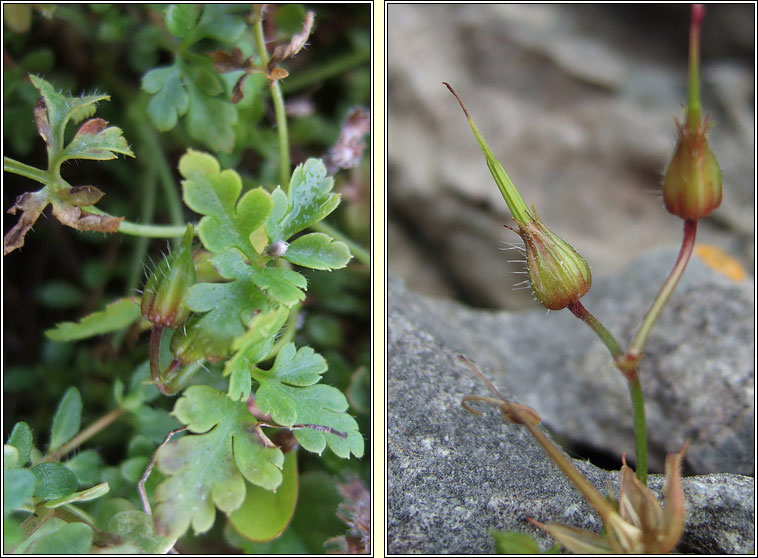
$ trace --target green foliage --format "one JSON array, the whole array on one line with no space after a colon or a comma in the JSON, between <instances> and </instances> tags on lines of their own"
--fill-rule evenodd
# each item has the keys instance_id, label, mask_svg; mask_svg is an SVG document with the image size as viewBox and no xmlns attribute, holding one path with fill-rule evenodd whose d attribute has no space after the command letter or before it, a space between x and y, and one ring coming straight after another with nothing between
<instances>
[{"instance_id":1,"label":"green foliage","mask_svg":"<svg viewBox=\"0 0 758 558\"><path fill-rule=\"evenodd\" d=\"M140 317L140 308L135 298L123 298L108 304L104 310L88 315L78 322L64 322L57 324L55 328L45 331L46 336L55 341L70 341L87 338L119 330L128 326Z\"/></svg>"},{"instance_id":2,"label":"green foliage","mask_svg":"<svg viewBox=\"0 0 758 558\"><path fill-rule=\"evenodd\" d=\"M36 478L36 485L34 493L35 497L45 500L54 500L70 494L74 492L78 485L75 474L64 466L57 463L41 463L31 468L31 471Z\"/></svg>"},{"instance_id":3,"label":"green foliage","mask_svg":"<svg viewBox=\"0 0 758 558\"><path fill-rule=\"evenodd\" d=\"M327 176L326 169L322 161L314 159L310 159L303 165L298 166L292 174L287 194L280 187L273 191L273 208L266 222L266 231L271 241L286 240L297 233L328 216L339 205L339 194L332 193L333 183L333 178Z\"/></svg>"},{"instance_id":4,"label":"green foliage","mask_svg":"<svg viewBox=\"0 0 758 558\"><path fill-rule=\"evenodd\" d=\"M288 525L292 517L297 499L298 491L297 452L291 451L285 457L282 469L282 483L276 491L269 491L253 485L247 485L245 498L240 507L230 514L229 519L235 530L246 538L253 541L267 541L278 537ZM268 510L266 514L259 514L262 509Z\"/></svg>"},{"instance_id":5,"label":"green foliage","mask_svg":"<svg viewBox=\"0 0 758 558\"><path fill-rule=\"evenodd\" d=\"M81 421L82 405L81 395L76 387L71 387L64 395L53 418L50 440L50 447L57 448L61 446L75 435L79 430Z\"/></svg>"},{"instance_id":6,"label":"green foliage","mask_svg":"<svg viewBox=\"0 0 758 558\"><path fill-rule=\"evenodd\" d=\"M156 489L156 499L159 503L154 513L159 533L175 538L184 533L191 524L196 533L207 531L213 525L216 507L228 514L240 507L245 495L245 480L269 490L275 490L282 482L281 470L284 458L280 449L265 446L251 431L257 422L244 403L234 402L223 394L207 386L190 386L175 405L173 414L194 433L205 433L184 437L177 443L164 446L158 453L158 469L170 477ZM207 467L208 463L214 463L214 467Z\"/></svg>"},{"instance_id":7,"label":"green foliage","mask_svg":"<svg viewBox=\"0 0 758 558\"><path fill-rule=\"evenodd\" d=\"M71 5L25 9L9 33L4 77L6 145L13 151L5 161L6 178L21 177L42 183L41 190L24 192L28 184L11 185L12 212L21 215L5 239L5 253L13 259L11 340L28 336L6 347L5 387L13 396L8 415L15 424L4 446L4 548L10 552L61 553L166 553L179 541L183 552L208 543L221 554L234 551L217 536L225 528L257 541L296 541L273 546L322 553L325 539L344 533L331 498L323 509L342 530L288 529L293 516L319 494L301 490L301 467L335 472L361 469L368 480L368 462L342 458L363 456L368 412L350 408L325 359L309 346L314 341L299 331L304 308L323 315L322 300L310 297L311 279L329 269L336 282L359 267L366 291L354 301L368 317L368 259L354 262L342 227L339 190L345 179L327 158L348 107L369 102L368 90L357 98L352 92L355 75L369 76L367 48L362 59L347 36L358 26L368 39L369 7L346 6L338 11L316 7L316 20L330 36L302 35L310 45L292 61L292 36L303 32L307 13L302 6L270 5L265 11L245 5ZM181 261L194 285L171 290L170 308L182 308L178 320L146 320L141 317L142 294L152 286L139 280L157 270L169 278L181 252ZM280 89L285 74L304 78L294 89L318 114L285 118ZM190 230L170 254L155 256L147 238L177 239ZM60 233L45 220L32 227L48 205L59 222L86 234ZM356 338L368 339L368 321L347 319L339 326L354 329ZM292 118L318 119L320 134L300 133ZM152 509L146 508L136 488L154 457L155 464L143 487ZM348 368L366 366L353 360L351 347L338 347ZM68 66L62 49L72 48L83 70ZM166 435L182 426L189 431L167 442ZM66 43L35 45L57 35ZM37 32L40 25L53 25L57 33ZM317 229L326 217L335 220L328 228ZM338 476L322 478L333 490ZM25 317L42 329L24 328ZM343 55L353 63L333 65Z\"/></svg>"},{"instance_id":8,"label":"green foliage","mask_svg":"<svg viewBox=\"0 0 758 558\"><path fill-rule=\"evenodd\" d=\"M209 58L199 59L190 50L193 45L203 39L211 38L225 44L235 44L245 30L245 21L229 13L240 9L232 5L217 5L209 4L202 8L192 5L170 5L165 11L164 18L168 31L182 41L173 45L174 62L171 66L156 68L146 73L142 81L142 88L153 96L146 110L154 125L161 131L169 131L175 127L179 118L186 115L189 134L195 140L217 151L232 151L235 141L233 126L238 120L237 111L230 101L224 98L225 89Z\"/></svg>"}]
</instances>

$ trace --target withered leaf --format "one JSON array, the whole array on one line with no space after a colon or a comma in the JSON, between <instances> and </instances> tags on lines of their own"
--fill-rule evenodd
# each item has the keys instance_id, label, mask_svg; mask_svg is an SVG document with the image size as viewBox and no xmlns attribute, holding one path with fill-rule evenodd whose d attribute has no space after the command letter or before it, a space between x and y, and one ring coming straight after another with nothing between
<instances>
[{"instance_id":1,"label":"withered leaf","mask_svg":"<svg viewBox=\"0 0 758 558\"><path fill-rule=\"evenodd\" d=\"M245 59L243 53L238 47L234 47L231 53L223 51L213 51L207 54L212 60L216 68L220 72L228 72L237 70L248 69L252 67L252 56Z\"/></svg>"},{"instance_id":2,"label":"withered leaf","mask_svg":"<svg viewBox=\"0 0 758 558\"><path fill-rule=\"evenodd\" d=\"M34 224L48 203L47 197L42 191L33 193L27 192L18 197L15 203L7 212L13 215L20 209L22 213L17 224L7 232L4 238L4 256L18 248L23 246L26 233Z\"/></svg>"},{"instance_id":3,"label":"withered leaf","mask_svg":"<svg viewBox=\"0 0 758 558\"><path fill-rule=\"evenodd\" d=\"M47 114L47 109L45 101L43 97L39 97L37 101L33 112L38 133L41 135L45 143L49 145L49 139L50 129Z\"/></svg>"},{"instance_id":4,"label":"withered leaf","mask_svg":"<svg viewBox=\"0 0 758 558\"><path fill-rule=\"evenodd\" d=\"M287 70L278 67L274 67L270 72L265 74L267 79L272 82L278 80L286 78L289 74Z\"/></svg>"},{"instance_id":5,"label":"withered leaf","mask_svg":"<svg viewBox=\"0 0 758 558\"><path fill-rule=\"evenodd\" d=\"M294 35L288 43L276 47L267 67L267 75L273 75L273 69L284 60L297 54L306 44L312 28L314 20L314 12L309 11L306 15L301 32Z\"/></svg>"},{"instance_id":6,"label":"withered leaf","mask_svg":"<svg viewBox=\"0 0 758 558\"><path fill-rule=\"evenodd\" d=\"M68 205L53 206L53 213L58 220L63 224L78 230L87 231L110 232L116 232L124 218L93 214L83 211L79 207Z\"/></svg>"},{"instance_id":7,"label":"withered leaf","mask_svg":"<svg viewBox=\"0 0 758 558\"><path fill-rule=\"evenodd\" d=\"M62 190L58 192L58 197L62 202L76 206L88 206L96 204L104 195L102 191L93 186L77 186L69 189Z\"/></svg>"}]
</instances>

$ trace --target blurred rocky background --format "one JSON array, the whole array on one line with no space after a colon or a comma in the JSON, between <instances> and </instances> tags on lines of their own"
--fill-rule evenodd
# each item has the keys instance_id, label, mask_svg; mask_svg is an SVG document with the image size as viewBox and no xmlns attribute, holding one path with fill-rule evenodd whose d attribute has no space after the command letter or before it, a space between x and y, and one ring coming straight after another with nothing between
<instances>
[{"instance_id":1,"label":"blurred rocky background","mask_svg":"<svg viewBox=\"0 0 758 558\"><path fill-rule=\"evenodd\" d=\"M653 248L681 243L682 221L665 212L659 190L661 176L676 141L674 117L681 119L686 95L689 5L393 5L388 6L388 255L390 272L404 278L411 290L459 300L475 306L516 309L532 306L530 290L513 290L510 285L522 280L517 253L500 251L520 239L501 225L513 223L461 110L441 81L453 85L528 204L534 204L545 223L568 241L590 262L594 276L608 275ZM715 123L709 139L723 170L724 196L721 208L700 224L698 242L715 245L734 257L752 274L754 263L754 4L708 6L704 25L702 51L702 104Z\"/></svg>"}]
</instances>

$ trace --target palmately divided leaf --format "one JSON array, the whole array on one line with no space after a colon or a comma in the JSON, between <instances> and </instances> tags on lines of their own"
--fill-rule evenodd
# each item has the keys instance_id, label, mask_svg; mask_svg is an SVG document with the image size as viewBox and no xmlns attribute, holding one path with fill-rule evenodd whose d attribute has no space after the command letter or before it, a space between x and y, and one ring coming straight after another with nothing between
<instances>
[{"instance_id":1,"label":"palmately divided leaf","mask_svg":"<svg viewBox=\"0 0 758 558\"><path fill-rule=\"evenodd\" d=\"M222 358L228 355L232 341L245 332L246 325L256 311L266 308L268 304L266 296L257 288L252 279L252 270L243 260L239 252L233 249L211 258L213 265L222 276L234 280L227 283L199 283L190 288L185 304L194 312L208 312L202 316L195 327L201 328L204 333L204 341L211 345L214 357Z\"/></svg>"},{"instance_id":2,"label":"palmately divided leaf","mask_svg":"<svg viewBox=\"0 0 758 558\"><path fill-rule=\"evenodd\" d=\"M266 228L270 241L286 240L296 233L321 220L331 213L339 205L340 199L339 194L332 193L333 179L327 175L326 168L321 160L312 158L297 167L291 177L288 194L278 187L272 194L274 204L272 212L266 221Z\"/></svg>"},{"instance_id":3,"label":"palmately divided leaf","mask_svg":"<svg viewBox=\"0 0 758 558\"><path fill-rule=\"evenodd\" d=\"M158 130L165 132L175 127L179 117L187 112L189 105L189 97L182 81L182 75L180 70L176 65L168 67L162 67L151 70L144 75L142 81L142 89L154 95L148 104L147 111L151 120Z\"/></svg>"},{"instance_id":4,"label":"palmately divided leaf","mask_svg":"<svg viewBox=\"0 0 758 558\"><path fill-rule=\"evenodd\" d=\"M262 188L256 188L247 192L239 199L242 186L241 177L233 170L221 171L218 161L210 154L189 150L180 160L179 169L185 179L182 183L184 201L190 208L204 216L198 226L198 235L207 249L215 253L220 253L232 247L236 248L253 261L257 255L250 242L250 235L263 224L271 211L273 203L269 194Z\"/></svg>"},{"instance_id":5,"label":"palmately divided leaf","mask_svg":"<svg viewBox=\"0 0 758 558\"><path fill-rule=\"evenodd\" d=\"M65 128L69 120L79 121L94 114L96 103L102 100L110 100L110 95L100 94L76 97L68 97L56 91L50 83L40 77L30 74L29 78L34 86L41 94L44 99L44 109L47 122L47 137L43 136L48 146L48 150L59 151L63 146ZM40 116L36 114L39 128Z\"/></svg>"},{"instance_id":6,"label":"palmately divided leaf","mask_svg":"<svg viewBox=\"0 0 758 558\"><path fill-rule=\"evenodd\" d=\"M284 257L292 263L304 267L321 270L331 270L345 267L352 257L349 248L345 243L335 240L323 233L310 233L297 238L290 245Z\"/></svg>"},{"instance_id":7,"label":"palmately divided leaf","mask_svg":"<svg viewBox=\"0 0 758 558\"><path fill-rule=\"evenodd\" d=\"M135 545L138 549L147 554L166 554L174 544L174 540L166 537L162 537L156 534L152 518L144 512L133 510L124 510L113 515L108 522L108 531L116 534L126 541Z\"/></svg>"},{"instance_id":8,"label":"palmately divided leaf","mask_svg":"<svg viewBox=\"0 0 758 558\"><path fill-rule=\"evenodd\" d=\"M190 100L187 123L187 128L192 138L199 141L215 150L225 152L230 152L234 149L235 138L233 125L237 122L237 111L233 104L224 99L206 94L192 82L187 85Z\"/></svg>"},{"instance_id":9,"label":"palmately divided leaf","mask_svg":"<svg viewBox=\"0 0 758 558\"><path fill-rule=\"evenodd\" d=\"M289 269L270 267L262 268L251 268L251 275L252 279L258 287L269 295L273 300L286 306L290 307L305 299L305 294L303 290L307 285L307 281L304 276L297 272Z\"/></svg>"},{"instance_id":10,"label":"palmately divided leaf","mask_svg":"<svg viewBox=\"0 0 758 558\"><path fill-rule=\"evenodd\" d=\"M281 306L271 311L256 315L248 325L248 331L233 342L232 349L236 352L227 362L224 369L224 375L231 375L229 390L229 395L232 399L245 401L250 394L250 383L241 378L245 376L250 377L250 371L251 367L266 358L272 350L277 334L288 318L289 312L286 308Z\"/></svg>"},{"instance_id":11,"label":"palmately divided leaf","mask_svg":"<svg viewBox=\"0 0 758 558\"><path fill-rule=\"evenodd\" d=\"M261 384L255 395L257 406L265 413L270 414L275 422L283 426L310 425L294 431L296 438L304 449L320 454L327 444L336 455L345 458L352 453L358 457L363 456L364 444L355 419L347 413L348 403L344 395L334 387L323 385L307 385L316 382L325 369L323 359L308 348L302 348L293 354L294 347L284 346L271 369L263 370L256 367L252 369L253 378Z\"/></svg>"},{"instance_id":12,"label":"palmately divided leaf","mask_svg":"<svg viewBox=\"0 0 758 558\"><path fill-rule=\"evenodd\" d=\"M213 525L216 507L228 514L240 507L245 496L245 480L269 490L275 490L282 481L281 469L285 458L280 449L265 447L253 431L257 422L244 403L232 401L224 394L208 386L195 385L187 388L174 407L173 414L194 433L162 447L157 453L157 464L160 471L169 477L155 491L155 517L158 534L172 538L180 537L191 525L196 533L206 532Z\"/></svg>"},{"instance_id":13,"label":"palmately divided leaf","mask_svg":"<svg viewBox=\"0 0 758 558\"><path fill-rule=\"evenodd\" d=\"M140 307L136 298L131 297L117 300L113 302L100 311L95 312L83 318L78 322L64 322L57 324L55 328L44 331L46 336L53 341L73 341L107 333L125 328L140 318Z\"/></svg>"},{"instance_id":14,"label":"palmately divided leaf","mask_svg":"<svg viewBox=\"0 0 758 558\"><path fill-rule=\"evenodd\" d=\"M94 118L84 123L80 128L72 140L63 151L62 160L66 160L76 158L80 159L107 160L117 158L116 153L133 157L135 156L127 143L120 128L107 126L108 122L99 118Z\"/></svg>"}]
</instances>

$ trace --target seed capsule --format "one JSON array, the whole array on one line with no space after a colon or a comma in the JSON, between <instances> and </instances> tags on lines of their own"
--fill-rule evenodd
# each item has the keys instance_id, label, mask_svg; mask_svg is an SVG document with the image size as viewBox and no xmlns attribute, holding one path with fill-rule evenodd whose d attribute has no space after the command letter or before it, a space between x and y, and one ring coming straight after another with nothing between
<instances>
[{"instance_id":1,"label":"seed capsule","mask_svg":"<svg viewBox=\"0 0 758 558\"><path fill-rule=\"evenodd\" d=\"M157 326L175 329L182 325L189 316L190 312L183 302L189 289L195 283L196 275L191 253L191 246L194 233L192 225L188 225L187 230L183 238L180 248L167 256L160 262L148 280L142 297L141 310L144 317Z\"/></svg>"},{"instance_id":2,"label":"seed capsule","mask_svg":"<svg viewBox=\"0 0 758 558\"><path fill-rule=\"evenodd\" d=\"M525 244L529 279L533 293L539 302L550 310L559 310L578 300L587 293L591 285L591 274L589 266L584 258L577 253L575 249L545 226L532 207L533 219L520 224L518 232Z\"/></svg>"},{"instance_id":3,"label":"seed capsule","mask_svg":"<svg viewBox=\"0 0 758 558\"><path fill-rule=\"evenodd\" d=\"M694 129L687 123L683 126L678 123L679 139L672 158L666 170L663 185L663 195L666 208L671 213L687 220L697 220L710 214L720 205L722 197L722 184L720 168L716 159L708 144L706 137L708 126L707 121Z\"/></svg>"}]
</instances>

